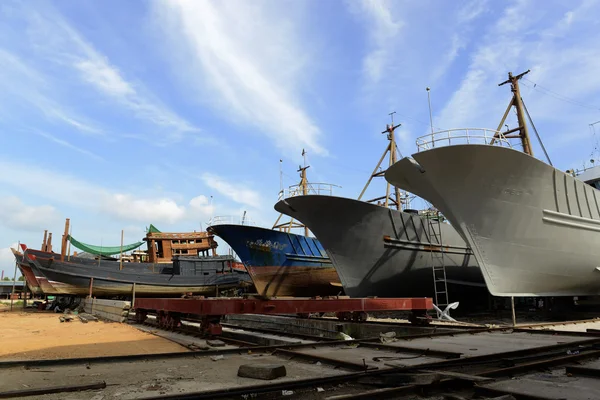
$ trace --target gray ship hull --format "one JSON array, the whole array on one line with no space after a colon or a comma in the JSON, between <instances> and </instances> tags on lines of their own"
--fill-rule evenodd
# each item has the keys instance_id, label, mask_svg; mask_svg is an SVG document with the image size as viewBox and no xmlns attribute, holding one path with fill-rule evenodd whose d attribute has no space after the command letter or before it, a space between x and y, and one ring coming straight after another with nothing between
<instances>
[{"instance_id":1,"label":"gray ship hull","mask_svg":"<svg viewBox=\"0 0 600 400\"><path fill-rule=\"evenodd\" d=\"M385 177L389 182L430 201L450 220L471 247L482 269L488 289L495 296L571 296L600 294L600 249L597 245L600 234L600 195L596 189L526 154L507 148L484 145L455 145L428 150L403 159L387 170Z\"/></svg>"},{"instance_id":2,"label":"gray ship hull","mask_svg":"<svg viewBox=\"0 0 600 400\"><path fill-rule=\"evenodd\" d=\"M309 195L289 198L276 203L275 209L296 219L308 226L325 248L337 271L346 294L352 297L378 296L383 297L433 297L432 262L439 262L439 257L432 257L431 248L440 249L437 237L430 237L426 224L432 221L418 215L406 213L347 198L317 195ZM474 287L481 293L485 288L480 270L475 259L463 240L449 224L441 223L443 246L451 246L444 255L450 299L452 301L469 287Z\"/></svg>"}]
</instances>

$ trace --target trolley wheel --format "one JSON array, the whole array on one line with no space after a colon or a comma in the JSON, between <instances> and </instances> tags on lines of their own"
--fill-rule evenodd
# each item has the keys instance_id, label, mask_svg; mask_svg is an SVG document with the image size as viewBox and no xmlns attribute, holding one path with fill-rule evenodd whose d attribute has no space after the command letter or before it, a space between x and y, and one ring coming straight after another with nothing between
<instances>
[{"instance_id":1,"label":"trolley wheel","mask_svg":"<svg viewBox=\"0 0 600 400\"><path fill-rule=\"evenodd\" d=\"M307 319L311 316L310 315L309 313L298 313L297 316L298 318Z\"/></svg>"},{"instance_id":2,"label":"trolley wheel","mask_svg":"<svg viewBox=\"0 0 600 400\"><path fill-rule=\"evenodd\" d=\"M429 325L432 320L432 317L428 315L426 311L424 310L413 310L411 314L408 319L411 324L414 325Z\"/></svg>"},{"instance_id":3,"label":"trolley wheel","mask_svg":"<svg viewBox=\"0 0 600 400\"><path fill-rule=\"evenodd\" d=\"M352 318L352 314L349 312L337 312L336 315L337 318L342 321L350 321Z\"/></svg>"},{"instance_id":4,"label":"trolley wheel","mask_svg":"<svg viewBox=\"0 0 600 400\"><path fill-rule=\"evenodd\" d=\"M352 320L355 322L363 322L367 320L368 319L368 315L366 312L362 311L354 311L356 312L352 312Z\"/></svg>"},{"instance_id":5,"label":"trolley wheel","mask_svg":"<svg viewBox=\"0 0 600 400\"><path fill-rule=\"evenodd\" d=\"M147 317L147 311L145 310L136 310L135 315L135 319L136 323L143 324L145 321Z\"/></svg>"}]
</instances>

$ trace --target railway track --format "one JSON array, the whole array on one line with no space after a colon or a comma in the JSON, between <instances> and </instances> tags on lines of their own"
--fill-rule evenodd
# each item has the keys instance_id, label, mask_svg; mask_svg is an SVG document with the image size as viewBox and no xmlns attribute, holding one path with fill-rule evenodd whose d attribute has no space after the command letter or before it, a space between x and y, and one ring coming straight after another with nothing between
<instances>
[{"instance_id":1,"label":"railway track","mask_svg":"<svg viewBox=\"0 0 600 400\"><path fill-rule=\"evenodd\" d=\"M248 341L224 337L220 338L228 347L175 353L74 359L0 362L0 368L8 369L17 368L20 374L43 367L45 371L59 371L79 364L91 367L96 374L103 369L98 366L126 362L129 369L139 364L145 370L154 362L163 370L166 361L174 372L179 364L185 364L186 369L199 370L222 368L223 379L237 370L236 366L258 355L269 363L278 362L293 370L302 365L310 365L311 377L291 377L287 380L249 385L230 377L232 383L227 387L208 390L202 387L183 393L179 390L145 399L214 399L264 395L274 398L281 397L282 390L293 391L300 400L304 394L311 399L317 386L325 392L317 398L342 399L400 398L418 393L425 398L454 391L466 399L485 393L504 394L514 392L509 386L515 384L515 380L506 378L524 376L528 379L539 379L538 369L556 375L584 376L595 382L600 373L600 333L552 332L547 330L503 327L491 329L471 329L406 336L383 344L378 337L344 341L269 332L304 342L264 346ZM170 336L174 333L202 341L210 337L201 333L196 322L186 321L174 329L159 328L150 318L148 323L139 326L153 331L157 335ZM550 391L542 391L527 398L550 399ZM227 364L211 363L214 356L227 360ZM572 390L580 390L584 382L578 379ZM109 376L106 391L119 384L110 382ZM226 330L233 328L246 329L242 326L225 326ZM260 333L258 329L248 328L248 332Z\"/></svg>"}]
</instances>

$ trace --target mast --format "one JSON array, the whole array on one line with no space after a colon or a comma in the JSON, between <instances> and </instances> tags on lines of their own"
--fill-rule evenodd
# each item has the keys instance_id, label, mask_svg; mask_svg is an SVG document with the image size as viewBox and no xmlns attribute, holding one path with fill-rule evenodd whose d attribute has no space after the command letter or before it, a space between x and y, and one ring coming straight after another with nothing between
<instances>
[{"instance_id":1,"label":"mast","mask_svg":"<svg viewBox=\"0 0 600 400\"><path fill-rule=\"evenodd\" d=\"M299 171L300 173L301 179L300 186L302 189L302 194L307 196L308 192L308 184L307 180L306 171L309 167L310 166L306 166L306 153L304 149L303 150L302 155L304 158L304 167L299 167L298 173ZM304 224L304 228L305 236L309 236L309 230Z\"/></svg>"},{"instance_id":2,"label":"mast","mask_svg":"<svg viewBox=\"0 0 600 400\"><path fill-rule=\"evenodd\" d=\"M513 77L512 72L508 72L508 79L497 86L501 86L510 83L513 96L496 131L500 131L504 124L512 107L515 106L519 127L504 132L504 137L509 138L520 138L523 148L524 153L533 156L533 152L527 126L522 98L520 94L519 81L522 77L530 72L530 69ZM519 134L514 136L506 136L518 130ZM495 135L491 143L492 145L495 139L499 136Z\"/></svg>"},{"instance_id":3,"label":"mast","mask_svg":"<svg viewBox=\"0 0 600 400\"><path fill-rule=\"evenodd\" d=\"M274 230L278 230L290 233L293 228L304 228L304 235L309 237L309 229L305 225L300 223L293 218L292 218L287 222L279 223L284 214L280 213L272 228ZM297 171L300 175L301 179L297 189L301 190L302 195L306 195L309 194L309 190L307 176L306 171L310 166L306 166L306 152L303 148L302 154L304 161L304 167L300 165ZM280 193L281 198L285 197L283 188Z\"/></svg>"},{"instance_id":4,"label":"mast","mask_svg":"<svg viewBox=\"0 0 600 400\"><path fill-rule=\"evenodd\" d=\"M393 115L395 111L389 114L391 117L391 124L386 125L386 129L380 133L387 133L387 138L389 143L367 182L357 199L361 200L367 189L375 177L380 177L384 175L385 170L378 171L380 168L389 151L389 157L388 168L397 162L398 158L397 159L398 152L395 140L395 129L401 126L401 124L394 125ZM400 211L402 208L400 190L394 186L393 191L394 196L390 195L392 185L388 182L386 182L386 192L385 196L378 197L365 202L370 203L376 203L381 205L381 200L384 200L383 204L386 208L394 206Z\"/></svg>"}]
</instances>

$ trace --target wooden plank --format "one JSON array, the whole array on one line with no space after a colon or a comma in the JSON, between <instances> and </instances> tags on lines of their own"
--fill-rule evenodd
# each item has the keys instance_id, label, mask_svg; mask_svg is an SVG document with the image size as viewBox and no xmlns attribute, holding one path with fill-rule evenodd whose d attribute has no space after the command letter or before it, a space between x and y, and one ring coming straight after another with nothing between
<instances>
[{"instance_id":1,"label":"wooden plank","mask_svg":"<svg viewBox=\"0 0 600 400\"><path fill-rule=\"evenodd\" d=\"M99 305L116 307L127 308L131 308L131 302L129 301L114 300L102 299L86 299L85 302L86 305L89 304Z\"/></svg>"},{"instance_id":2,"label":"wooden plank","mask_svg":"<svg viewBox=\"0 0 600 400\"><path fill-rule=\"evenodd\" d=\"M93 313L97 311L101 311L110 313L121 314L125 313L125 314L129 313L129 309L125 309L117 307L103 306L94 305L93 307L84 307L84 310L89 313Z\"/></svg>"}]
</instances>

